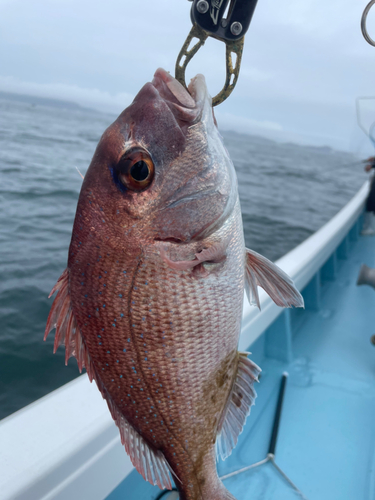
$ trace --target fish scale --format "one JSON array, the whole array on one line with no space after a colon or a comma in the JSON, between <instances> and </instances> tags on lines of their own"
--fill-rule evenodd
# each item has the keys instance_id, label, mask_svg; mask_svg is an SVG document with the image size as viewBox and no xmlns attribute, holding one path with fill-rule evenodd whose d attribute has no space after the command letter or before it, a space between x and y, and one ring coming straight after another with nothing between
<instances>
[{"instance_id":1,"label":"fish scale","mask_svg":"<svg viewBox=\"0 0 375 500\"><path fill-rule=\"evenodd\" d=\"M222 385L222 398L216 396L214 405L201 397L211 376L214 384L218 367L230 353L236 352L238 332L242 306L238 296L242 297L243 283L239 275L236 295L228 284L228 276L224 272L220 280L214 279L201 282L186 272L182 274L170 269L162 262L153 258L143 260L135 267L133 263L118 261L104 248L100 248L100 269L90 275L86 274L87 286L96 290L95 280L101 284L100 290L106 289L88 309L96 309L101 302L106 306L101 314L98 328L86 320L81 328L83 338L88 346L93 362L102 370L101 377L113 400L120 410L126 409L127 420L149 441L161 449L167 457L171 454L170 448L182 443L185 452L185 442L197 458L211 447L215 431L213 426L207 426L207 422L214 421L223 406L222 399L227 397L228 388ZM240 222L239 205L233 215L224 227L221 235L224 239L228 230L239 236L232 242L230 256L226 265L228 269L243 269L242 233L236 230ZM107 337L105 333L119 327L113 325L113 319L119 317L123 309L124 297L120 297L119 291L132 304L128 321L124 318L116 335ZM178 350L182 359L182 369L176 370L180 363L165 355L172 349ZM103 337L108 340L99 347L94 332L104 327ZM224 306L219 308L216 315L212 311L216 308L218 294L223 297ZM183 437L170 428L172 420L176 422L175 428L185 428ZM169 461L172 468L183 459L172 454ZM82 291L80 297L73 297L73 302L84 300L85 289L76 287ZM191 421L196 422L193 431L186 433ZM150 344L150 353L144 354L144 343ZM78 322L82 325L81 311L75 311ZM125 267L127 271L124 277L117 271ZM182 383L184 394L180 398L178 390ZM215 471L215 461L212 457L211 469ZM168 297L179 297L175 304ZM126 345L126 353L121 352L122 345ZM112 270L109 275L104 273L107 268ZM212 334L218 342L212 343ZM119 389L118 380L123 375ZM107 283L102 282L104 275ZM191 466L187 465L188 473Z\"/></svg>"},{"instance_id":2,"label":"fish scale","mask_svg":"<svg viewBox=\"0 0 375 500\"><path fill-rule=\"evenodd\" d=\"M144 334L144 338L152 337L153 342L147 362L141 361L147 372L147 363L155 361L155 366L162 366L167 378L163 380L163 387L169 388L165 391L175 390L175 382L171 376L174 370L180 363L176 362L175 358L167 355L172 350L178 350L182 354L183 372L179 372L194 388L191 392L196 395L200 393L195 387L201 377L205 379L205 373L210 370L210 364L215 365L216 361L212 354L215 349L207 337L207 330L212 328L207 319L206 315L210 308L207 303L207 308L202 305L201 297L204 296L206 301L209 301L206 291L200 291L201 284L185 273L188 283L185 283L184 276L179 275L179 280L170 279L177 274L158 263L151 262L139 270L135 282L136 290L132 292L132 298L137 305L131 322L136 324L135 332L152 332ZM147 291L143 283L150 283L150 276L154 275L152 267L158 268L158 283L160 291L158 296L151 297L144 303L144 295ZM166 296L176 296L187 294L185 310L166 310L170 305L167 301ZM150 322L145 322L141 320L148 317L149 305L156 316ZM194 360L195 369L185 373L189 366L190 360ZM228 324L222 323L221 330L228 329ZM162 364L157 360L160 356L165 358ZM201 357L196 356L197 346ZM210 283L206 284L210 289ZM213 296L216 290L212 290ZM179 324L179 329L175 325ZM190 346L192 350L190 355Z\"/></svg>"},{"instance_id":3,"label":"fish scale","mask_svg":"<svg viewBox=\"0 0 375 500\"><path fill-rule=\"evenodd\" d=\"M122 443L136 468L146 480L163 488L171 488L170 471L174 476L181 500L234 500L217 476L216 457L227 458L235 446L256 395L253 386L261 370L245 354L237 351L241 322L244 284L252 302L259 303L257 287L261 285L279 306L303 305L302 298L286 275L265 258L245 248L235 172L214 122L210 98L202 76L197 76L190 85L191 97L181 85L163 70L158 70L152 83L146 84L132 103L106 131L100 141L82 185L69 253L68 265L51 293L57 292L47 323L45 336L56 327L55 349L64 342L66 346L66 360L76 355L79 368L86 367L90 380L95 380L119 429Z\"/></svg>"},{"instance_id":4,"label":"fish scale","mask_svg":"<svg viewBox=\"0 0 375 500\"><path fill-rule=\"evenodd\" d=\"M175 410L166 404L161 409L161 416L164 422L176 421L176 427L182 426L185 430L185 440L190 448L197 450L197 455L212 445L214 434L214 426L207 425L224 405L218 396L216 400L216 408L203 397L204 387L211 376L215 382L217 368L230 352L236 351L237 341L237 326L241 312L241 303L230 287L226 286L227 276L223 275L222 282L225 286L218 286L217 280L200 282L186 273L178 275L162 263L150 260L144 267L139 267L132 292L132 300L135 304L130 322L135 325L134 337L138 338L143 335L140 347L146 338L151 348L146 361L141 359L140 364L142 373L146 373L146 378L153 380L150 375L155 369L148 370L149 364L164 368L157 376L163 387L150 386L150 393L154 394L157 389L166 402L175 400ZM228 267L241 269L243 262L242 251L231 252L234 262L228 262ZM227 305L220 309L220 315L212 314L212 310L216 305L218 292L223 294L223 303ZM170 311L171 304L166 297L180 297L180 302L185 307ZM194 433L186 434L186 427L191 421L200 422L200 429L195 424ZM161 441L158 445L162 447L164 454L168 457L168 450L163 448L165 441L162 430L158 429L157 433ZM181 362L167 355L172 349L181 352ZM152 291L152 279L157 276L159 295L154 295ZM173 470L180 457L170 457L169 462ZM220 337L225 337L230 349L224 349ZM233 246L241 249L242 241L240 237ZM239 283L237 295L242 296L243 284ZM179 396L178 388L181 384L184 388L183 395ZM222 397L227 398L228 389L222 391ZM212 335L216 335L217 343L212 342ZM154 313L149 319L150 308ZM239 220L239 209L235 212ZM141 431L147 436L147 431ZM149 321L142 320L148 317ZM182 438L177 436L181 442Z\"/></svg>"}]
</instances>

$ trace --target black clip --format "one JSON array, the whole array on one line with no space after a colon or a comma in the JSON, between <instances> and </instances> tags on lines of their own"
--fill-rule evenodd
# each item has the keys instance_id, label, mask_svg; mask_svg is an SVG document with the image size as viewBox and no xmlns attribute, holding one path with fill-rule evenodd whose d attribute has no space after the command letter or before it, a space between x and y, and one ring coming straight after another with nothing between
<instances>
[{"instance_id":1,"label":"black clip","mask_svg":"<svg viewBox=\"0 0 375 500\"><path fill-rule=\"evenodd\" d=\"M208 36L218 39L226 44L226 80L222 91L213 98L212 105L215 106L224 101L231 93L236 85L239 74L244 42L244 36L248 29L258 0L194 0L191 10L191 18L193 26L177 58L175 74L177 80L186 88L185 75L187 65L199 49L205 42ZM193 39L198 39L197 43L189 50L189 45ZM236 62L233 66L232 53L236 56Z\"/></svg>"},{"instance_id":2,"label":"black clip","mask_svg":"<svg viewBox=\"0 0 375 500\"><path fill-rule=\"evenodd\" d=\"M211 36L223 41L225 40L229 41L238 40L245 35L249 27L258 0L194 0L191 11L191 15L192 23L199 26ZM227 17L224 19L223 17L228 6L229 1L231 1L228 10Z\"/></svg>"}]
</instances>

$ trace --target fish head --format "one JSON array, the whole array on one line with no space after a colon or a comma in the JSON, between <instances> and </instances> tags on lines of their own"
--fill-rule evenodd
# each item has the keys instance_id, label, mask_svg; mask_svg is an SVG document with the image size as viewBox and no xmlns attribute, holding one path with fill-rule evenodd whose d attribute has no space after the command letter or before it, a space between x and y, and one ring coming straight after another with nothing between
<instances>
[{"instance_id":1,"label":"fish head","mask_svg":"<svg viewBox=\"0 0 375 500\"><path fill-rule=\"evenodd\" d=\"M187 243L204 238L216 230L231 214L237 198L237 183L234 169L218 132L210 98L203 75L196 76L189 85L189 92L176 80L164 70L158 68L152 82L145 84L132 103L103 134L84 180L80 197L80 202L86 205L86 218L96 219L87 222L96 228L103 225L101 233L107 240L120 241L126 236L130 245L137 247L144 245L145 241L163 241Z\"/></svg>"}]
</instances>

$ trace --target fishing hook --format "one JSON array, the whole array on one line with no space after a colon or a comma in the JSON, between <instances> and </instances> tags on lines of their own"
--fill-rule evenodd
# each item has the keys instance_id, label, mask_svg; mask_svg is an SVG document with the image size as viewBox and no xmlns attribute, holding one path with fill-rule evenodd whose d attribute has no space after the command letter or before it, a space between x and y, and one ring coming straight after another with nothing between
<instances>
[{"instance_id":1,"label":"fishing hook","mask_svg":"<svg viewBox=\"0 0 375 500\"><path fill-rule=\"evenodd\" d=\"M212 99L212 105L216 106L229 97L237 82L240 70L244 41L244 36L249 26L258 0L232 0L229 6L229 0L194 0L191 10L191 18L193 26L177 58L175 72L176 79L186 88L186 68L191 59L204 44L209 36L225 43L226 47L226 79L223 89ZM198 40L189 51L189 47L194 38ZM232 56L236 56L235 63Z\"/></svg>"},{"instance_id":2,"label":"fishing hook","mask_svg":"<svg viewBox=\"0 0 375 500\"><path fill-rule=\"evenodd\" d=\"M371 45L375 47L375 41L369 36L366 25L367 19L368 14L371 8L375 3L375 0L371 0L364 10L361 21L361 27L362 33L366 41Z\"/></svg>"}]
</instances>

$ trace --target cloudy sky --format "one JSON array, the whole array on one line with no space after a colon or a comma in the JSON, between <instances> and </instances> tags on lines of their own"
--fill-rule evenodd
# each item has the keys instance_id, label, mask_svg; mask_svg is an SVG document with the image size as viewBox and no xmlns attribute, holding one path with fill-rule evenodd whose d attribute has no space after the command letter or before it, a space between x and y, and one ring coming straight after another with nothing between
<instances>
[{"instance_id":1,"label":"cloudy sky","mask_svg":"<svg viewBox=\"0 0 375 500\"><path fill-rule=\"evenodd\" d=\"M359 96L375 96L375 48L365 43L360 30L360 19L368 0L259 0L246 40L240 78L233 95L216 109L220 127L278 139L318 145L327 145L361 154L375 150L356 124L355 99ZM120 112L131 100L144 83L151 80L156 67L161 66L173 73L177 55L191 27L189 12L191 3L185 0L0 0L0 90L71 100L81 104L112 112ZM188 78L199 72L205 73L212 95L221 89L225 74L225 51L223 43L210 39L188 68ZM362 101L364 119L368 125L375 120L375 100ZM368 18L369 33L375 38L375 5Z\"/></svg>"}]
</instances>

